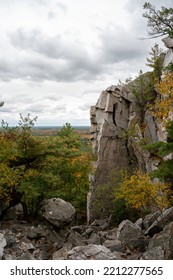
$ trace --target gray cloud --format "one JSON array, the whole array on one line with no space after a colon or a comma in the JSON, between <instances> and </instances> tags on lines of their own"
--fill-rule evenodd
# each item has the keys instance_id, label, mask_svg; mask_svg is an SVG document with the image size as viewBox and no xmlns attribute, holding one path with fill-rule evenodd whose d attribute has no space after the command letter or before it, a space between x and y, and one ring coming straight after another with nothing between
<instances>
[{"instance_id":1,"label":"gray cloud","mask_svg":"<svg viewBox=\"0 0 173 280\"><path fill-rule=\"evenodd\" d=\"M144 43L139 40L130 33L121 27L113 27L106 29L106 33L101 30L100 36L101 42L101 51L102 55L101 55L104 62L110 64L124 62L130 62L134 60L138 60L143 57L146 51L147 50L143 47Z\"/></svg>"},{"instance_id":2,"label":"gray cloud","mask_svg":"<svg viewBox=\"0 0 173 280\"><path fill-rule=\"evenodd\" d=\"M134 14L136 11L137 10L143 10L143 6L145 2L149 2L154 6L155 6L156 9L160 9L161 6L164 6L170 8L168 7L172 7L172 0L156 0L158 1L154 0L147 1L141 0L132 0L134 1L128 0L124 6L125 9L129 12Z\"/></svg>"},{"instance_id":3,"label":"gray cloud","mask_svg":"<svg viewBox=\"0 0 173 280\"><path fill-rule=\"evenodd\" d=\"M91 104L83 104L85 105L79 106L79 109L83 110L81 111L85 111L89 110L90 106L91 108Z\"/></svg>"},{"instance_id":4,"label":"gray cloud","mask_svg":"<svg viewBox=\"0 0 173 280\"><path fill-rule=\"evenodd\" d=\"M68 81L73 81L85 79L96 79L97 75L101 74L103 70L103 66L93 57L91 57L83 45L78 42L75 42L63 40L62 36L50 37L45 35L38 29L27 32L26 30L22 29L18 29L17 31L9 34L8 35L13 46L14 47L27 53L27 55L23 53L22 61L16 61L17 68L15 64L15 69L19 69L13 74L9 72L9 78L18 77L21 75L22 78L29 76L34 80L43 80ZM6 70L4 75L10 71L10 61L5 60L2 65ZM3 80L3 67L0 72L2 78ZM28 53L31 54L30 59Z\"/></svg>"},{"instance_id":5,"label":"gray cloud","mask_svg":"<svg viewBox=\"0 0 173 280\"><path fill-rule=\"evenodd\" d=\"M63 12L67 12L67 6L64 4L60 2L58 2L57 5L57 7L61 9Z\"/></svg>"},{"instance_id":6,"label":"gray cloud","mask_svg":"<svg viewBox=\"0 0 173 280\"><path fill-rule=\"evenodd\" d=\"M143 47L143 43L142 43L121 27L116 27L112 25L103 30L102 28L97 30L99 35L101 46L96 50L94 55L90 55L83 45L76 41L67 41L61 35L52 37L45 35L38 29L27 31L21 28L15 32L8 34L8 35L13 46L16 50L23 50L23 56L16 61L14 65L6 59L5 61L1 61L0 74L2 79L22 78L27 79L29 76L31 80L40 81L46 80L59 81L63 81L92 80L96 79L106 72L111 71L110 65L139 59L143 56L146 50Z\"/></svg>"}]
</instances>

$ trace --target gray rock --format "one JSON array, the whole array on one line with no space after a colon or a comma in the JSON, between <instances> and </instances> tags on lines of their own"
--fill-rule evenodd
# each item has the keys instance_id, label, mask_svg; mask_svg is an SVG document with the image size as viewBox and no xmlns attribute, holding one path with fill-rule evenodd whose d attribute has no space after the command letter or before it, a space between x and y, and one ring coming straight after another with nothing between
<instances>
[{"instance_id":1,"label":"gray rock","mask_svg":"<svg viewBox=\"0 0 173 280\"><path fill-rule=\"evenodd\" d=\"M55 252L54 253L52 259L55 260L67 260L68 251L66 247L64 247L59 250Z\"/></svg>"},{"instance_id":2,"label":"gray rock","mask_svg":"<svg viewBox=\"0 0 173 280\"><path fill-rule=\"evenodd\" d=\"M5 247L7 243L6 244L6 240L3 234L0 233L0 258L1 260L4 252L4 247Z\"/></svg>"},{"instance_id":3,"label":"gray rock","mask_svg":"<svg viewBox=\"0 0 173 280\"><path fill-rule=\"evenodd\" d=\"M173 39L169 37L166 37L162 39L162 40L167 48L173 48Z\"/></svg>"},{"instance_id":4,"label":"gray rock","mask_svg":"<svg viewBox=\"0 0 173 280\"><path fill-rule=\"evenodd\" d=\"M112 252L116 251L117 252L122 252L123 250L122 246L121 241L117 240L107 240L102 244Z\"/></svg>"},{"instance_id":5,"label":"gray rock","mask_svg":"<svg viewBox=\"0 0 173 280\"><path fill-rule=\"evenodd\" d=\"M42 234L42 230L41 227L31 227L27 234L27 238L28 238L32 240L33 239L37 239L43 237L41 236L46 236Z\"/></svg>"},{"instance_id":6,"label":"gray rock","mask_svg":"<svg viewBox=\"0 0 173 280\"><path fill-rule=\"evenodd\" d=\"M85 244L82 237L79 233L75 232L72 231L71 233L66 240L66 242L71 244L73 246L71 247L81 246L85 245Z\"/></svg>"},{"instance_id":7,"label":"gray rock","mask_svg":"<svg viewBox=\"0 0 173 280\"><path fill-rule=\"evenodd\" d=\"M156 246L158 247L155 247L146 251L141 257L140 260L164 260L164 251L161 246Z\"/></svg>"},{"instance_id":8,"label":"gray rock","mask_svg":"<svg viewBox=\"0 0 173 280\"><path fill-rule=\"evenodd\" d=\"M99 190L100 186L107 183L112 173L121 168L136 168L150 172L157 168L157 164L159 163L159 159L154 156L148 151L141 148L141 143L152 143L165 140L165 130L158 122L156 118L152 116L149 110L145 110L142 115L136 101L138 97L135 96L131 89L131 82L120 86L113 85L102 92L95 106L91 106L90 117L91 123L92 141L93 153L96 155L97 159L93 165L94 175L90 181L90 187L87 202L87 215L89 224L98 217L105 217L105 211L111 213L112 208L111 201L109 210L107 203L103 201L102 206L98 211L95 211L95 190ZM151 79L151 73L148 72L142 75L147 85ZM169 64L173 59L173 48L169 49L171 56L169 54ZM136 88L140 86L136 78L133 82ZM168 47L172 46L172 42L169 37ZM139 124L141 123L145 124L142 126Z\"/></svg>"},{"instance_id":9,"label":"gray rock","mask_svg":"<svg viewBox=\"0 0 173 280\"><path fill-rule=\"evenodd\" d=\"M70 251L68 253L68 259L71 260L106 260L117 259L117 258L109 249L104 246L100 245L90 244L86 246L81 246L75 247Z\"/></svg>"},{"instance_id":10,"label":"gray rock","mask_svg":"<svg viewBox=\"0 0 173 280\"><path fill-rule=\"evenodd\" d=\"M164 253L164 259L167 260L173 259L173 222L170 223L164 227L163 231L159 233L154 235L154 236L150 241L148 245L148 249L150 250L159 247L161 247Z\"/></svg>"},{"instance_id":11,"label":"gray rock","mask_svg":"<svg viewBox=\"0 0 173 280\"><path fill-rule=\"evenodd\" d=\"M5 215L6 216L2 219L6 221L9 220L21 220L23 217L23 208L21 203L20 203L15 206L10 208Z\"/></svg>"},{"instance_id":12,"label":"gray rock","mask_svg":"<svg viewBox=\"0 0 173 280\"><path fill-rule=\"evenodd\" d=\"M144 219L140 218L133 224L136 226L142 229L143 225L143 220Z\"/></svg>"},{"instance_id":13,"label":"gray rock","mask_svg":"<svg viewBox=\"0 0 173 280\"><path fill-rule=\"evenodd\" d=\"M137 251L144 251L146 247L148 244L148 240L143 237L142 231L140 227L134 225L131 221L127 220L125 220L119 225L118 229L117 234L118 241L119 239L124 247L124 248L128 249L132 252Z\"/></svg>"},{"instance_id":14,"label":"gray rock","mask_svg":"<svg viewBox=\"0 0 173 280\"><path fill-rule=\"evenodd\" d=\"M21 256L19 256L18 255L17 260L35 260L33 256L30 252L27 251L21 254Z\"/></svg>"},{"instance_id":15,"label":"gray rock","mask_svg":"<svg viewBox=\"0 0 173 280\"><path fill-rule=\"evenodd\" d=\"M101 244L101 240L100 236L96 233L92 233L90 237L87 241L87 244L94 244L98 245Z\"/></svg>"},{"instance_id":16,"label":"gray rock","mask_svg":"<svg viewBox=\"0 0 173 280\"><path fill-rule=\"evenodd\" d=\"M160 215L160 211L157 211L157 212L146 215L143 221L143 225L145 230L149 228L155 221L159 216Z\"/></svg>"},{"instance_id":17,"label":"gray rock","mask_svg":"<svg viewBox=\"0 0 173 280\"><path fill-rule=\"evenodd\" d=\"M43 206L43 217L48 221L55 226L59 228L61 228L70 223L73 219L76 211L75 210L75 209L70 203L63 200L59 198L54 198L46 200L45 199Z\"/></svg>"},{"instance_id":18,"label":"gray rock","mask_svg":"<svg viewBox=\"0 0 173 280\"><path fill-rule=\"evenodd\" d=\"M173 209L172 207L167 209L163 212L163 213L158 216L158 217L145 232L145 235L154 236L154 234L158 233L163 230L163 227L172 221L173 221Z\"/></svg>"},{"instance_id":19,"label":"gray rock","mask_svg":"<svg viewBox=\"0 0 173 280\"><path fill-rule=\"evenodd\" d=\"M46 240L48 244L52 244L57 248L55 249L60 249L63 245L64 239L61 237L60 236L55 230L50 230L52 231L48 231L46 236Z\"/></svg>"}]
</instances>

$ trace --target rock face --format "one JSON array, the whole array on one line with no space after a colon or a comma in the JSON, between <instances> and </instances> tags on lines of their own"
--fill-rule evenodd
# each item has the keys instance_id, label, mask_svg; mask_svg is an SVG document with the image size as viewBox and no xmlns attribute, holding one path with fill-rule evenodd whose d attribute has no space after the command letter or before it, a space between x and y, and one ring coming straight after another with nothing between
<instances>
[{"instance_id":1,"label":"rock face","mask_svg":"<svg viewBox=\"0 0 173 280\"><path fill-rule=\"evenodd\" d=\"M93 174L95 175L90 176L90 190L88 196L88 223L92 222L96 217L93 209L93 205L95 197L95 192L99 187L101 185L107 182L112 170L124 168L136 167L144 171L149 172L157 168L160 159L153 158L149 152L141 149L140 143L144 143L149 144L158 141L165 141L166 137L164 129L153 116L149 113L149 109L145 111L141 120L140 111L135 98L130 89L130 82L129 84L117 86L112 86L103 91L102 92L95 106L92 106L90 111L91 127L91 136L93 151L97 158L97 161L93 163ZM168 37L163 39L163 41L168 49L164 57L163 65L163 69L173 61L173 39ZM146 72L146 82L149 77ZM100 209L100 217L103 210L104 209Z\"/></svg>"},{"instance_id":2,"label":"rock face","mask_svg":"<svg viewBox=\"0 0 173 280\"><path fill-rule=\"evenodd\" d=\"M156 120L150 115L148 111L145 112L144 120L141 124L139 109L136 104L134 95L130 92L129 88L126 84L125 86L111 86L101 93L100 97L96 105L91 108L91 137L94 154L97 156L97 160L93 165L94 175L90 176L90 190L88 196L88 222L93 221L96 217L94 216L93 209L94 193L97 188L108 181L109 176L113 170L116 170L125 167L131 168L132 167L137 167L143 170L151 171L156 168L158 161L152 158L149 152L142 150L139 144L145 139L145 142L152 143L164 140L164 133Z\"/></svg>"},{"instance_id":3,"label":"rock face","mask_svg":"<svg viewBox=\"0 0 173 280\"><path fill-rule=\"evenodd\" d=\"M54 198L46 200L45 200L43 204L43 217L52 224L59 228L61 228L65 226L63 225L69 224L73 219L76 211L75 210L75 209L70 203L58 198Z\"/></svg>"},{"instance_id":4,"label":"rock face","mask_svg":"<svg viewBox=\"0 0 173 280\"><path fill-rule=\"evenodd\" d=\"M169 64L173 62L173 39L168 37L164 38L162 40L165 45L165 47L169 48L168 49L167 53L166 54L163 66L164 67L168 66Z\"/></svg>"},{"instance_id":5,"label":"rock face","mask_svg":"<svg viewBox=\"0 0 173 280\"><path fill-rule=\"evenodd\" d=\"M0 260L2 258L3 254L4 248L6 245L6 239L5 239L3 234L0 233Z\"/></svg>"}]
</instances>

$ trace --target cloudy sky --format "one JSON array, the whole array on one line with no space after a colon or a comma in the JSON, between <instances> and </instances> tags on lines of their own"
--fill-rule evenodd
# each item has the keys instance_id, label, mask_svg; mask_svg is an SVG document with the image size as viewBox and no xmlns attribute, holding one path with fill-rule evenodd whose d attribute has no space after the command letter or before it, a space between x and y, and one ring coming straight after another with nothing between
<instances>
[{"instance_id":1,"label":"cloudy sky","mask_svg":"<svg viewBox=\"0 0 173 280\"><path fill-rule=\"evenodd\" d=\"M90 125L89 108L96 103L101 91L121 80L137 75L140 69L147 70L145 64L149 51L157 40L139 40L140 37L147 37L147 21L142 17L144 0L37 0L0 0L0 101L6 102L0 110L0 120L4 119L11 125L17 125L20 113L24 116L30 113L33 117L38 116L37 125L62 125L68 121L73 125ZM158 8L162 5L170 8L172 0L151 0L150 2ZM160 47L163 47L160 38L159 40Z\"/></svg>"}]
</instances>

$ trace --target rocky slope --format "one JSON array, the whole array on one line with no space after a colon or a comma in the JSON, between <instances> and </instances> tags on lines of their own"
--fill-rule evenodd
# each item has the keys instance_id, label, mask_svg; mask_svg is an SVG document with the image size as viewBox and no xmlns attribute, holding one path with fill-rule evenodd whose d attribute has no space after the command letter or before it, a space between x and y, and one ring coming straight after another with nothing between
<instances>
[{"instance_id":1,"label":"rocky slope","mask_svg":"<svg viewBox=\"0 0 173 280\"><path fill-rule=\"evenodd\" d=\"M73 206L66 202L58 199L47 200L43 216L46 218L41 221L36 221L32 223L28 223L20 218L22 213L18 216L20 205L11 210L5 220L0 222L0 259L5 260L112 260L135 259L161 259L173 259L173 208L166 209L162 215L158 212L148 215L143 219L141 218L134 223L129 220L125 220L117 227L112 226L110 219L96 220L90 225L86 225L76 226L73 221L74 215L74 210Z\"/></svg>"}]
</instances>

